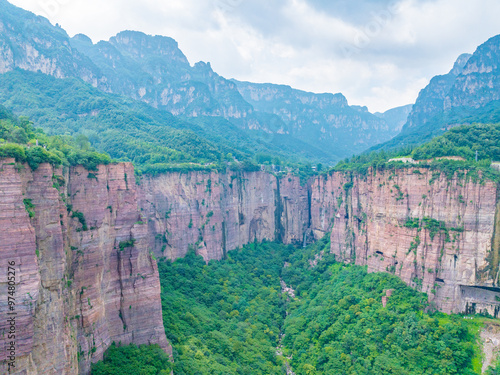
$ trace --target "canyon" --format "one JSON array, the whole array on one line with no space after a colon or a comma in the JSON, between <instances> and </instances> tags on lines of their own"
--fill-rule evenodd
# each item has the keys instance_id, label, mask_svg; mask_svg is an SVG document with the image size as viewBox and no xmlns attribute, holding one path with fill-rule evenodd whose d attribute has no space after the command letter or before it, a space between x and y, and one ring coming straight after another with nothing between
<instances>
[{"instance_id":1,"label":"canyon","mask_svg":"<svg viewBox=\"0 0 500 375\"><path fill-rule=\"evenodd\" d=\"M16 374L60 373L64 374L89 373L91 363L100 360L111 343L159 344L167 353L172 353L163 328L157 260L182 258L188 251L195 251L207 261L223 259L229 251L248 243L268 240L299 244L308 243L329 235L332 252L339 261L367 266L370 272L391 272L411 286L428 294L430 307L446 312L486 312L497 317L500 304L498 290L499 221L497 184L479 176L468 178L457 173L453 177L423 168L392 169L383 171L369 170L366 175L338 172L316 176L305 182L293 174L279 177L265 171L251 172L240 171L172 173L136 178L132 163L100 165L97 171L88 171L82 167L58 168L42 163L36 171L12 159L0 159L0 262L2 269L0 288L7 289L7 262L16 262ZM7 333L7 300L0 302L0 332ZM1 351L0 370L6 372L6 351Z\"/></svg>"}]
</instances>

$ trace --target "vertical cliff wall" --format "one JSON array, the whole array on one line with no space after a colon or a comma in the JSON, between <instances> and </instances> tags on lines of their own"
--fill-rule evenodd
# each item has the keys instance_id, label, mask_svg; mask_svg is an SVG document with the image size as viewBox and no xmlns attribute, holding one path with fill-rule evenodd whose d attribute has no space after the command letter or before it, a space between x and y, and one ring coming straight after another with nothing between
<instances>
[{"instance_id":1,"label":"vertical cliff wall","mask_svg":"<svg viewBox=\"0 0 500 375\"><path fill-rule=\"evenodd\" d=\"M360 175L339 173L316 177L303 186L297 176L278 178L265 172L189 173L171 173L154 177L146 176L136 183L132 165L125 163L99 167L99 171L91 172L79 166L63 170L43 164L35 172L9 158L0 162L0 349L0 372L6 371L8 321L7 270L9 261L16 263L16 372L26 374L88 374L92 362L98 361L112 342L144 344L157 343L170 352L162 322L159 277L155 257L179 258L192 249L207 260L223 258L227 252L253 241L276 240L286 243L301 243L318 239L331 232L331 250L339 260L368 266L369 271L392 272L410 285L428 294L432 305L445 312L487 312L496 316L500 308L500 289L498 285L500 238L500 215L497 185L491 181L473 180L457 176L450 179L440 173L422 169L405 169Z\"/></svg>"},{"instance_id":2,"label":"vertical cliff wall","mask_svg":"<svg viewBox=\"0 0 500 375\"><path fill-rule=\"evenodd\" d=\"M8 310L6 295L8 261L16 263L16 368L14 373L38 374L60 373L64 374L89 373L90 363L101 359L103 353L112 342L132 343L159 343L166 351L170 350L162 324L159 277L156 262L148 247L148 235L147 226L140 224L140 215L137 205L137 190L132 166L128 164L101 166L98 172L90 172L82 168L72 168L66 173L45 164L33 172L27 167L16 163L11 159L2 159L0 163L0 286L2 290L0 304L0 330L2 337L0 356L0 372L6 372L6 333L9 329L6 318Z\"/></svg>"},{"instance_id":3,"label":"vertical cliff wall","mask_svg":"<svg viewBox=\"0 0 500 375\"><path fill-rule=\"evenodd\" d=\"M159 278L155 256L177 259L193 249L207 260L223 258L227 252L250 242L277 239L288 243L301 241L308 224L308 190L295 176L279 181L275 176L263 172L222 174L193 172L188 174L173 173L156 177L144 177L139 185L135 182L133 165L125 163L99 167L99 171L91 172L79 166L64 171L43 163L35 172L9 158L0 161L0 251L1 271L0 329L2 339L0 355L1 371L6 370L5 334L8 330L7 273L8 262L14 261L17 267L16 306L16 373L38 374L55 373L72 374L89 372L91 363L102 359L102 355L112 342L144 344L157 343L170 353L162 322Z\"/></svg>"},{"instance_id":4,"label":"vertical cliff wall","mask_svg":"<svg viewBox=\"0 0 500 375\"><path fill-rule=\"evenodd\" d=\"M149 246L157 255L173 259L184 256L191 248L207 260L223 258L226 252L254 241L271 240L277 239L286 243L299 242L308 226L308 186L301 186L298 178L292 176L279 180L274 175L263 172L250 172L210 173L192 172L188 174L172 173L155 177L146 177L142 179L140 189L142 193L140 208L150 233Z\"/></svg>"},{"instance_id":5,"label":"vertical cliff wall","mask_svg":"<svg viewBox=\"0 0 500 375\"><path fill-rule=\"evenodd\" d=\"M496 183L487 180L474 182L465 178L448 178L442 174L424 169L403 169L362 176L337 173L327 178L316 178L311 186L313 203L313 228L318 237L327 231L329 220L333 222L331 234L331 250L339 260L368 266L368 271L391 272L413 287L427 293L432 304L444 312L478 312L486 310L492 315L497 316L500 306L500 289L498 285L498 253L500 242L496 230L499 219Z\"/></svg>"}]
</instances>

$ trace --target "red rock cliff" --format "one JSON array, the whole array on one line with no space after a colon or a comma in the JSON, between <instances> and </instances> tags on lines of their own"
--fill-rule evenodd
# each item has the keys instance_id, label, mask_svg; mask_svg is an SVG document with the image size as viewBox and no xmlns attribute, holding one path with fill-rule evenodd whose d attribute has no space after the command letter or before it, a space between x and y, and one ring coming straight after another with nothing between
<instances>
[{"instance_id":1,"label":"red rock cliff","mask_svg":"<svg viewBox=\"0 0 500 375\"><path fill-rule=\"evenodd\" d=\"M37 374L66 374L89 373L90 363L101 359L103 353L112 342L133 343L158 343L167 351L171 350L166 338L162 322L159 279L156 262L148 246L148 227L140 223L140 212L137 205L138 193L132 166L128 164L101 166L98 172L90 173L82 168L72 168L66 173L43 164L34 172L10 159L2 159L0 163L0 279L0 332L4 333L7 328L6 283L7 262L15 260L17 281L16 300L16 337L16 373ZM6 372L4 343L2 339L0 354L0 372Z\"/></svg>"},{"instance_id":2,"label":"red rock cliff","mask_svg":"<svg viewBox=\"0 0 500 375\"><path fill-rule=\"evenodd\" d=\"M207 259L221 259L226 252L251 242L277 239L286 243L299 242L308 226L308 186L301 186L298 178L290 176L280 180L274 176L265 172L237 173L210 173L192 172L188 174L172 173L152 178L147 176L141 180L141 190L143 194L140 204L142 214L151 234L149 246L154 250L156 255L174 259L184 256L190 248Z\"/></svg>"},{"instance_id":3,"label":"red rock cliff","mask_svg":"<svg viewBox=\"0 0 500 375\"><path fill-rule=\"evenodd\" d=\"M497 203L497 185L491 181L475 182L456 177L449 179L444 175L424 169L408 169L352 177L339 173L327 178L316 178L312 184L312 208L313 228L317 236L325 233L331 220L333 227L331 233L331 250L339 260L368 266L369 271L389 272L397 275L409 285L427 293L433 305L445 312L478 312L485 310L496 316L500 308L498 281L498 258L500 239L494 230L499 222Z\"/></svg>"},{"instance_id":4,"label":"red rock cliff","mask_svg":"<svg viewBox=\"0 0 500 375\"><path fill-rule=\"evenodd\" d=\"M98 172L90 172L81 167L73 167L64 172L43 164L34 172L10 159L3 159L0 168L0 224L1 268L6 271L8 262L14 260L18 266L17 306L17 372L34 374L61 373L67 374L88 373L92 362L98 361L112 342L131 343L159 343L168 353L171 349L166 339L162 321L159 277L155 255L174 259L184 256L191 247L206 259L221 259L227 252L250 242L279 239L287 243L301 241L308 224L308 188L300 185L298 178L291 176L279 181L273 175L262 172L246 173L173 173L156 177L144 177L139 185L135 182L133 165L124 163L99 167ZM5 332L7 307L6 298L0 300L0 331ZM3 292L7 290L6 273L2 271L0 283ZM7 351L1 350L0 361L5 359Z\"/></svg>"},{"instance_id":5,"label":"red rock cliff","mask_svg":"<svg viewBox=\"0 0 500 375\"><path fill-rule=\"evenodd\" d=\"M170 350L162 323L159 277L155 257L179 258L192 248L207 260L224 258L226 252L253 241L271 240L300 243L318 239L331 231L331 250L339 260L368 266L369 271L390 272L399 276L408 284L427 293L431 302L442 311L453 312L488 310L494 316L499 310L498 266L500 243L497 186L489 181L477 182L456 178L451 179L424 169L399 170L361 176L340 173L314 178L302 187L297 177L289 176L279 179L265 172L176 173L144 178L137 185L132 165L124 163L100 167L96 173L77 167L64 172L42 164L35 172L9 159L0 160L0 333L7 331L6 276L7 262L15 260L17 269L17 373L36 374L60 373L65 374L88 373L92 362L99 360L112 342L133 343L159 343L166 351ZM0 361L7 356L2 341Z\"/></svg>"}]
</instances>

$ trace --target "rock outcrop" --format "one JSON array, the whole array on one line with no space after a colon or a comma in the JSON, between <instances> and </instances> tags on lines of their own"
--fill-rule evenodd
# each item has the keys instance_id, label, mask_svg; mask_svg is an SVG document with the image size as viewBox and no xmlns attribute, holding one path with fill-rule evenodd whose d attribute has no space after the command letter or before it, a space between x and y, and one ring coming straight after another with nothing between
<instances>
[{"instance_id":1,"label":"rock outcrop","mask_svg":"<svg viewBox=\"0 0 500 375\"><path fill-rule=\"evenodd\" d=\"M422 89L400 134L384 144L375 146L374 149L386 148L384 149L397 148L411 144L421 144L446 131L453 127L464 124L481 123L487 124L500 122L500 72L499 68L500 54L500 34L491 38L477 48L473 54L464 54L459 57L448 74L433 77L428 86Z\"/></svg>"},{"instance_id":2,"label":"rock outcrop","mask_svg":"<svg viewBox=\"0 0 500 375\"><path fill-rule=\"evenodd\" d=\"M308 186L301 186L299 178L292 176L279 180L274 175L263 172L206 173L192 172L188 174L172 173L152 178L144 178L141 182L142 200L140 205L142 213L147 220L150 234L149 245L156 255L174 259L183 256L192 248L206 260L223 258L226 252L255 241L278 240L286 243L299 242L308 227Z\"/></svg>"},{"instance_id":3,"label":"rock outcrop","mask_svg":"<svg viewBox=\"0 0 500 375\"><path fill-rule=\"evenodd\" d=\"M2 159L0 163L0 259L2 270L0 277L1 295L0 308L2 340L0 355L0 372L6 373L4 342L7 325L6 281L8 262L16 262L16 370L12 373L41 374L88 374L91 363L101 359L103 353L112 342L144 344L157 343L168 352L171 350L163 330L158 270L154 256L148 248L148 227L141 224L137 207L138 195L131 164L120 164L100 167L98 172L90 172L82 168L72 168L64 173L44 163L33 173L28 167L15 163L13 159Z\"/></svg>"},{"instance_id":4,"label":"rock outcrop","mask_svg":"<svg viewBox=\"0 0 500 375\"><path fill-rule=\"evenodd\" d=\"M438 172L415 168L351 176L337 173L325 180L317 178L312 185L313 199L313 228L319 236L326 231L325 223L331 218L334 224L331 233L331 251L336 255L338 260L368 266L369 271L389 272L398 276L407 284L428 294L431 305L445 312L476 312L487 311L496 317L500 309L498 279L498 255L500 243L496 229L498 222L497 184L487 180L475 182L456 175L451 179Z\"/></svg>"},{"instance_id":5,"label":"rock outcrop","mask_svg":"<svg viewBox=\"0 0 500 375\"><path fill-rule=\"evenodd\" d=\"M144 179L140 189L143 195L140 207L149 227L149 246L157 255L173 259L183 256L191 248L206 259L221 259L226 252L253 241L276 240L286 243L301 243L320 238L331 231L331 250L339 260L368 266L369 271L392 272L408 284L428 294L431 305L445 312L476 312L487 311L496 316L499 310L498 265L500 238L495 228L500 219L497 207L497 185L492 181L468 178L457 174L451 179L441 173L422 168L410 168L362 175L338 173L328 176L319 176L302 186L298 177L290 176L279 179L265 172L212 174L196 172L185 174L176 173Z\"/></svg>"},{"instance_id":6,"label":"rock outcrop","mask_svg":"<svg viewBox=\"0 0 500 375\"><path fill-rule=\"evenodd\" d=\"M7 262L16 263L16 373L38 374L57 373L67 374L88 373L92 362L98 361L112 342L144 344L157 343L169 353L171 349L166 339L162 321L159 277L155 256L177 259L193 249L207 260L224 258L226 252L250 242L279 239L287 242L300 241L307 222L308 192L296 176L280 181L266 172L221 174L193 172L188 174L173 173L152 178L144 177L139 186L136 182L132 165L125 163L99 167L99 171L89 171L81 167L72 167L64 171L43 163L36 171L11 159L1 159L0 164L0 260L3 271L0 277L0 287L7 292ZM7 370L5 340L9 328L7 320L8 306L6 297L0 300L0 331L2 335L1 371Z\"/></svg>"}]
</instances>

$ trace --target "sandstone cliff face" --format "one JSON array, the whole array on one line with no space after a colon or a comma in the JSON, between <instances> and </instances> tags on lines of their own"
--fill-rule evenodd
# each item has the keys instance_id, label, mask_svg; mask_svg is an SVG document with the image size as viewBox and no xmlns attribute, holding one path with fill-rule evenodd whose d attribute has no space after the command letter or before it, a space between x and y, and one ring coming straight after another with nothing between
<instances>
[{"instance_id":1,"label":"sandstone cliff face","mask_svg":"<svg viewBox=\"0 0 500 375\"><path fill-rule=\"evenodd\" d=\"M113 341L129 344L157 343L170 352L162 322L159 277L155 257L180 258L192 249L206 260L221 259L231 250L253 241L276 240L286 243L302 243L318 239L331 232L331 250L339 260L368 266L369 271L391 272L410 285L428 294L431 304L445 312L487 312L496 316L500 308L498 283L500 239L497 185L489 181L475 182L456 177L452 178L424 169L414 169L369 173L365 176L336 173L330 176L318 176L302 186L298 177L288 176L279 179L265 172L181 173L144 177L137 185L132 165L125 163L99 167L98 172L90 172L79 166L65 171L43 164L34 172L10 159L2 159L0 164L0 260L2 269L6 270L9 261L15 261L17 269L17 373L28 374L60 373L65 374L88 373L91 363L98 360ZM7 333L7 298L0 298L0 333ZM1 295L5 296L7 276L3 270L0 274ZM0 362L7 356L1 341Z\"/></svg>"},{"instance_id":2,"label":"sandstone cliff face","mask_svg":"<svg viewBox=\"0 0 500 375\"><path fill-rule=\"evenodd\" d=\"M159 279L156 262L147 247L148 238L147 227L138 223L137 194L132 165L128 164L101 166L99 171L91 174L82 168L72 168L64 174L48 165L42 165L33 173L29 168L14 164L13 159L2 159L0 169L0 201L1 207L0 258L2 269L6 270L8 261L15 261L17 269L17 318L16 373L37 374L60 373L64 374L89 373L90 363L101 359L103 353L113 341L125 343L157 343L169 352L170 347L166 339L162 322ZM0 301L0 332L6 331L6 297ZM5 371L3 343L0 353L1 372ZM6 273L2 272L0 279L2 290L6 290Z\"/></svg>"},{"instance_id":3,"label":"sandstone cliff face","mask_svg":"<svg viewBox=\"0 0 500 375\"><path fill-rule=\"evenodd\" d=\"M497 210L497 185L489 181L475 183L458 178L449 179L442 175L423 169L410 169L352 177L337 173L327 179L317 178L312 185L313 209L313 229L318 237L327 230L328 218L334 221L331 233L331 250L339 260L368 266L369 271L391 272L413 287L427 293L431 302L444 312L486 311L497 316L500 304L497 300L498 295L498 239L494 237L496 222L495 214Z\"/></svg>"},{"instance_id":4,"label":"sandstone cliff face","mask_svg":"<svg viewBox=\"0 0 500 375\"><path fill-rule=\"evenodd\" d=\"M193 172L188 174L173 173L152 178L144 178L141 184L141 212L147 220L150 234L149 245L157 255L173 259L184 256L191 248L207 260L223 258L226 252L254 241L271 240L277 239L289 243L300 241L307 226L308 204L307 197L307 187L302 187L298 178L291 176L281 180L270 174L263 172L241 173L207 173Z\"/></svg>"},{"instance_id":5,"label":"sandstone cliff face","mask_svg":"<svg viewBox=\"0 0 500 375\"><path fill-rule=\"evenodd\" d=\"M58 373L67 374L88 373L92 362L98 361L112 342L144 344L157 343L170 353L171 349L166 339L162 321L159 279L155 256L177 259L193 249L207 260L223 258L227 252L250 242L278 239L288 243L301 241L308 224L308 189L292 176L282 180L264 172L244 173L173 173L156 177L144 177L140 185L136 184L132 165L124 163L101 167L95 172L90 172L81 167L73 167L64 172L44 163L34 173L28 167L15 163L13 159L2 159L0 167L0 203L1 207L0 258L2 267L6 270L9 261L15 261L18 266L17 307L17 373L37 374ZM7 299L0 300L0 333L7 331ZM0 280L2 291L7 289L6 273L2 273ZM0 362L7 357L2 345Z\"/></svg>"},{"instance_id":6,"label":"sandstone cliff face","mask_svg":"<svg viewBox=\"0 0 500 375\"><path fill-rule=\"evenodd\" d=\"M331 176L320 176L301 187L299 179L291 176L279 179L263 172L236 174L201 173L173 174L144 179L140 188L144 195L141 205L143 215L148 218L150 248L158 255L173 259L183 256L191 248L206 259L221 259L226 252L255 240L274 239L287 243L300 243L320 238L331 231L331 250L339 260L368 266L369 271L392 272L408 284L428 294L432 305L445 312L487 311L493 315L498 314L498 264L500 239L495 228L500 219L497 208L497 185L490 181L476 182L456 177L449 179L444 175L425 169L408 169L361 176L336 173Z\"/></svg>"}]
</instances>

